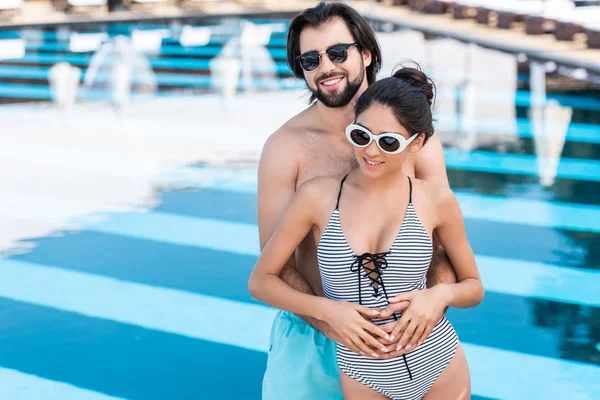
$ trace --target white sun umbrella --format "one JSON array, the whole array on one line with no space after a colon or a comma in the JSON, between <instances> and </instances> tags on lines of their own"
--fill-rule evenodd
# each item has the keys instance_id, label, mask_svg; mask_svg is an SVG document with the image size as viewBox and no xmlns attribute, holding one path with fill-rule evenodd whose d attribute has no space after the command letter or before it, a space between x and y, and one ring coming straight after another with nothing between
<instances>
[{"instance_id":1,"label":"white sun umbrella","mask_svg":"<svg viewBox=\"0 0 600 400\"><path fill-rule=\"evenodd\" d=\"M462 115L458 147L468 151L478 145L484 145L492 143L508 143L518 140L518 134L516 120L517 63L516 58L512 55L470 44L468 55L468 78L465 85L465 90L459 98L460 108ZM485 136L477 135L480 131L494 134Z\"/></svg>"},{"instance_id":2,"label":"white sun umbrella","mask_svg":"<svg viewBox=\"0 0 600 400\"><path fill-rule=\"evenodd\" d=\"M572 115L572 108L563 106L554 100L546 101L546 76L545 65L538 63L530 63L530 87L532 103L529 116L532 124L537 164L540 183L544 186L553 186L556 177L559 163Z\"/></svg>"},{"instance_id":3,"label":"white sun umbrella","mask_svg":"<svg viewBox=\"0 0 600 400\"><path fill-rule=\"evenodd\" d=\"M107 100L118 106L122 106L130 101L131 96L151 95L156 91L157 85L156 76L147 58L133 47L130 39L124 36L117 37L104 43L92 57L85 75L84 83L88 99Z\"/></svg>"}]
</instances>

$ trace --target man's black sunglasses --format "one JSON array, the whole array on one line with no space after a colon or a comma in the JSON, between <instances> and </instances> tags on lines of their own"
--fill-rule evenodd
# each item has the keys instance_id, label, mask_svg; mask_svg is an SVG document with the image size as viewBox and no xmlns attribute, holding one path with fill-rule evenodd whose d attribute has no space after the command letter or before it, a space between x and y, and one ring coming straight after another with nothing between
<instances>
[{"instance_id":1,"label":"man's black sunglasses","mask_svg":"<svg viewBox=\"0 0 600 400\"><path fill-rule=\"evenodd\" d=\"M296 59L304 70L308 72L314 71L318 68L321 58L321 54L326 53L332 63L339 64L345 62L348 56L348 48L354 45L358 46L357 43L350 43L348 44L337 44L330 47L326 50L320 52L314 51L310 51L297 56Z\"/></svg>"}]
</instances>

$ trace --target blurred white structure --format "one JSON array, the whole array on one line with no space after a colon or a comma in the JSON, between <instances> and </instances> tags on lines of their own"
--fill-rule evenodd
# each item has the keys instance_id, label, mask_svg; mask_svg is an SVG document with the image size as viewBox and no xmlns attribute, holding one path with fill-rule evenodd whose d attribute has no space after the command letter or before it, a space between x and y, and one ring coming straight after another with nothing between
<instances>
[{"instance_id":1,"label":"blurred white structure","mask_svg":"<svg viewBox=\"0 0 600 400\"><path fill-rule=\"evenodd\" d=\"M428 41L429 59L428 68L437 88L437 94L434 107L434 116L437 120L436 127L437 131L444 137L449 132L456 133L460 128L460 121L459 116L461 111L459 107L460 94L463 90L468 79L468 49L467 45L453 39L444 38Z\"/></svg>"},{"instance_id":2,"label":"blurred white structure","mask_svg":"<svg viewBox=\"0 0 600 400\"><path fill-rule=\"evenodd\" d=\"M271 24L259 25L246 21L242 21L240 36L233 38L223 46L221 53L210 61L211 83L212 87L219 89L226 98L231 98L239 85L239 78L241 73L242 89L251 90L257 87L261 89L279 89L277 66L267 48L272 32Z\"/></svg>"},{"instance_id":3,"label":"blurred white structure","mask_svg":"<svg viewBox=\"0 0 600 400\"><path fill-rule=\"evenodd\" d=\"M143 29L145 30L134 29L131 34L131 42L133 49L140 52L149 53L158 53L161 48L163 38L170 37L171 33L170 29Z\"/></svg>"},{"instance_id":4,"label":"blurred white structure","mask_svg":"<svg viewBox=\"0 0 600 400\"><path fill-rule=\"evenodd\" d=\"M472 150L477 143L481 144L481 140L477 138L478 130L483 129L487 125L493 125L496 135L485 140L496 142L505 143L518 140L516 117L517 66L517 61L514 55L483 48L470 43L468 50L466 76L467 78L464 91L460 97L460 112L462 116L460 126L460 136L457 141L457 147L466 150Z\"/></svg>"},{"instance_id":5,"label":"blurred white structure","mask_svg":"<svg viewBox=\"0 0 600 400\"><path fill-rule=\"evenodd\" d=\"M0 39L0 60L5 59L13 59L24 58L26 50L25 47L25 40L18 38L12 39Z\"/></svg>"},{"instance_id":6,"label":"blurred white structure","mask_svg":"<svg viewBox=\"0 0 600 400\"><path fill-rule=\"evenodd\" d=\"M23 6L23 0L0 0L0 10L18 10L22 8Z\"/></svg>"},{"instance_id":7,"label":"blurred white structure","mask_svg":"<svg viewBox=\"0 0 600 400\"><path fill-rule=\"evenodd\" d=\"M411 62L418 62L424 69L427 64L427 50L428 44L425 40L424 33L415 31L406 30L402 31L377 33L377 38L380 44L382 56L382 66L378 75L378 79L385 78L391 76L393 71L401 64L408 64Z\"/></svg>"},{"instance_id":8,"label":"blurred white structure","mask_svg":"<svg viewBox=\"0 0 600 400\"><path fill-rule=\"evenodd\" d=\"M87 33L71 32L69 39L69 51L77 53L78 52L89 52L98 50L104 41L105 42L109 38L107 33Z\"/></svg>"},{"instance_id":9,"label":"blurred white structure","mask_svg":"<svg viewBox=\"0 0 600 400\"><path fill-rule=\"evenodd\" d=\"M185 47L194 46L204 46L209 44L211 39L211 29L207 27L194 27L189 25L185 25L181 30L179 37L179 41L181 45Z\"/></svg>"},{"instance_id":10,"label":"blurred white structure","mask_svg":"<svg viewBox=\"0 0 600 400\"><path fill-rule=\"evenodd\" d=\"M68 0L68 4L71 6L76 7L99 6L103 6L107 4L107 0Z\"/></svg>"},{"instance_id":11,"label":"blurred white structure","mask_svg":"<svg viewBox=\"0 0 600 400\"><path fill-rule=\"evenodd\" d=\"M564 107L554 100L546 101L546 66L540 63L532 62L530 66L530 86L531 98L530 117L533 129L533 134L537 159L538 171L540 183L545 186L550 186L554 185L560 159L564 146L573 110L569 107Z\"/></svg>"},{"instance_id":12,"label":"blurred white structure","mask_svg":"<svg viewBox=\"0 0 600 400\"><path fill-rule=\"evenodd\" d=\"M240 47L242 70L242 78L243 86L246 90L250 90L254 87L253 72L253 65L259 66L259 74L263 76L267 75L271 78L276 78L276 65L266 47L271 39L272 29L269 24L260 25L252 23L248 21L242 21L242 29L240 37Z\"/></svg>"},{"instance_id":13,"label":"blurred white structure","mask_svg":"<svg viewBox=\"0 0 600 400\"><path fill-rule=\"evenodd\" d=\"M12 172L0 174L0 227L0 251L24 251L20 241L75 228L74 222L101 213L146 209L155 205L157 188L174 185L181 178L180 188L186 186L186 170L194 176L200 169L185 167L201 161L219 165L230 165L238 160L257 160L268 136L286 121L306 107L303 97L304 91L280 91L237 95L234 99L228 117L223 119L223 107L217 95L147 98L139 99L129 105L126 114L118 115L110 108L79 102L66 117L40 102L0 107L0 117L4 126L11 126L0 137L0 169ZM212 135L209 141L201 132L226 132L231 134Z\"/></svg>"},{"instance_id":14,"label":"blurred white structure","mask_svg":"<svg viewBox=\"0 0 600 400\"><path fill-rule=\"evenodd\" d=\"M49 77L51 92L54 103L61 108L65 110L71 109L75 103L81 75L81 70L65 62L61 62L53 66L50 70Z\"/></svg>"},{"instance_id":15,"label":"blurred white structure","mask_svg":"<svg viewBox=\"0 0 600 400\"><path fill-rule=\"evenodd\" d=\"M219 89L227 105L235 95L239 81L239 79L241 68L241 63L239 59L231 57L223 57L225 56L212 59L210 63L211 75L211 83L215 89Z\"/></svg>"},{"instance_id":16,"label":"blurred white structure","mask_svg":"<svg viewBox=\"0 0 600 400\"><path fill-rule=\"evenodd\" d=\"M84 79L84 85L87 91L88 99L108 100L119 108L130 102L132 95L140 95L144 94L151 95L156 91L157 85L156 77L149 62L144 55L135 49L130 39L122 35L104 43L101 47L92 57Z\"/></svg>"}]
</instances>

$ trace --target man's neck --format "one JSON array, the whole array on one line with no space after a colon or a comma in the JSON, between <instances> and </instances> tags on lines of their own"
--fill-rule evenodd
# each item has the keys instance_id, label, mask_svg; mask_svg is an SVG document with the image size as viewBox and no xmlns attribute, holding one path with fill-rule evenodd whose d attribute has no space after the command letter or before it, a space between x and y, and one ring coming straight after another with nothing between
<instances>
[{"instance_id":1,"label":"man's neck","mask_svg":"<svg viewBox=\"0 0 600 400\"><path fill-rule=\"evenodd\" d=\"M337 108L330 108L318 101L316 103L317 112L326 131L331 133L343 135L347 126L354 120L354 101L343 107Z\"/></svg>"},{"instance_id":2,"label":"man's neck","mask_svg":"<svg viewBox=\"0 0 600 400\"><path fill-rule=\"evenodd\" d=\"M366 89L368 85L366 77L362 82L361 86L353 98L346 106L338 108L331 108L318 101L316 103L317 112L324 127L328 132L331 132L337 135L345 135L345 130L348 125L354 121L355 115L354 110L356 102L359 97Z\"/></svg>"}]
</instances>

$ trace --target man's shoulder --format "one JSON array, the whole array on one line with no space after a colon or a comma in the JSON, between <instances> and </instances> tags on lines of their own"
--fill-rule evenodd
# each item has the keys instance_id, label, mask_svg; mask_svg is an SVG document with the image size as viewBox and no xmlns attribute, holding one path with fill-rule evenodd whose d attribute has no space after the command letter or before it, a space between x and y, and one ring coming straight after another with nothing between
<instances>
[{"instance_id":1,"label":"man's shoulder","mask_svg":"<svg viewBox=\"0 0 600 400\"><path fill-rule=\"evenodd\" d=\"M424 199L436 206L440 206L446 202L450 199L454 197L453 191L446 185L442 183L437 182L428 180L414 179L413 182L415 186L419 189L425 194Z\"/></svg>"},{"instance_id":2,"label":"man's shoulder","mask_svg":"<svg viewBox=\"0 0 600 400\"><path fill-rule=\"evenodd\" d=\"M263 151L291 154L297 152L298 148L297 146L301 146L306 136L311 131L310 116L309 108L291 118L269 136L265 144Z\"/></svg>"},{"instance_id":3,"label":"man's shoulder","mask_svg":"<svg viewBox=\"0 0 600 400\"><path fill-rule=\"evenodd\" d=\"M301 196L311 199L315 205L323 202L323 199L329 197L337 195L339 189L340 181L337 177L315 177L301 184L298 189L298 193L301 193Z\"/></svg>"}]
</instances>

